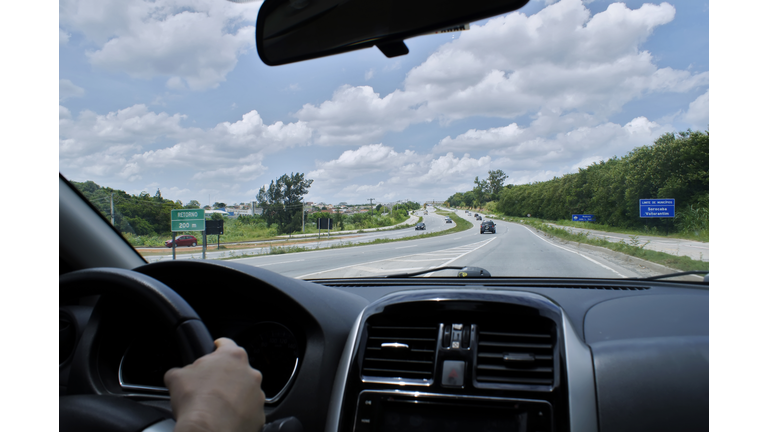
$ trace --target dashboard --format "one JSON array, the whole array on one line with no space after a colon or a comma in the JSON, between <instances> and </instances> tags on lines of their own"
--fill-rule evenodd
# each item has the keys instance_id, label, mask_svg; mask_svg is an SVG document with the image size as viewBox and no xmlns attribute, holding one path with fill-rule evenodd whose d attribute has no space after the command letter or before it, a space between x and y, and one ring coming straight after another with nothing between
<instances>
[{"instance_id":1,"label":"dashboard","mask_svg":"<svg viewBox=\"0 0 768 432\"><path fill-rule=\"evenodd\" d=\"M150 264L134 269L167 284L195 309L214 337L230 337L247 350L252 365L263 372L267 420L297 416L306 431L348 432L397 431L579 431L702 430L708 428L708 285L666 281L492 278L484 279L414 278L301 281L235 262L178 261ZM130 299L103 296L98 298L68 298L63 294L60 311L60 394L106 394L129 398L163 409L169 409L167 390L162 386L162 373L181 361L170 335L157 332L158 324Z\"/></svg>"}]
</instances>

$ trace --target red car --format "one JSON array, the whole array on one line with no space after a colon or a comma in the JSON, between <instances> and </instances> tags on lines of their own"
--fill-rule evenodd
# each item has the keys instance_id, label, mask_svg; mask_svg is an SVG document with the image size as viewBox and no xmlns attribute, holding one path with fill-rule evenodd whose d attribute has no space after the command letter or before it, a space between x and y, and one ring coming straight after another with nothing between
<instances>
[{"instance_id":1,"label":"red car","mask_svg":"<svg viewBox=\"0 0 768 432\"><path fill-rule=\"evenodd\" d=\"M177 237L176 238L176 246L197 246L197 237L190 235L182 235ZM164 243L166 247L172 247L172 240L168 240Z\"/></svg>"}]
</instances>

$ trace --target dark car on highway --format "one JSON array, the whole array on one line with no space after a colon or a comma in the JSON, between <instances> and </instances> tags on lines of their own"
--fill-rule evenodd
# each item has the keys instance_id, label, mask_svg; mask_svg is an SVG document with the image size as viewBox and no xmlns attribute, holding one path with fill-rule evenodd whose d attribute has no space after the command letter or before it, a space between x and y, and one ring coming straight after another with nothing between
<instances>
[{"instance_id":1,"label":"dark car on highway","mask_svg":"<svg viewBox=\"0 0 768 432\"><path fill-rule=\"evenodd\" d=\"M445 220L446 223L453 223L452 219L448 217L446 217Z\"/></svg>"},{"instance_id":2,"label":"dark car on highway","mask_svg":"<svg viewBox=\"0 0 768 432\"><path fill-rule=\"evenodd\" d=\"M494 222L490 220L487 220L481 223L480 232L482 234L486 232L496 233L496 226Z\"/></svg>"},{"instance_id":3,"label":"dark car on highway","mask_svg":"<svg viewBox=\"0 0 768 432\"><path fill-rule=\"evenodd\" d=\"M197 246L197 240L195 236L189 235L184 235L176 237L176 246ZM171 248L173 242L172 240L168 240L165 242L165 246Z\"/></svg>"},{"instance_id":4,"label":"dark car on highway","mask_svg":"<svg viewBox=\"0 0 768 432\"><path fill-rule=\"evenodd\" d=\"M482 216L476 214L476 216L475 214L476 220L482 220Z\"/></svg>"},{"instance_id":5,"label":"dark car on highway","mask_svg":"<svg viewBox=\"0 0 768 432\"><path fill-rule=\"evenodd\" d=\"M415 230L425 230L426 228L426 227L425 223L421 222L420 222L416 224Z\"/></svg>"}]
</instances>

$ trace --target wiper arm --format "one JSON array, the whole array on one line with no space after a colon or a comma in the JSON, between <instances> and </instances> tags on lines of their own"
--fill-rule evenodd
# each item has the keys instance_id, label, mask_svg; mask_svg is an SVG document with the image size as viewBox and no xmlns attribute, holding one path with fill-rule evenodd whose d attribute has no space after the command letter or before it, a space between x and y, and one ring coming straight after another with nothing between
<instances>
[{"instance_id":1,"label":"wiper arm","mask_svg":"<svg viewBox=\"0 0 768 432\"><path fill-rule=\"evenodd\" d=\"M444 266L411 273L404 273L388 275L384 278L406 278L410 277L438 271L451 269L456 270L460 270L456 277L491 277L490 273L483 268L475 267Z\"/></svg>"},{"instance_id":2,"label":"wiper arm","mask_svg":"<svg viewBox=\"0 0 768 432\"><path fill-rule=\"evenodd\" d=\"M654 280L663 279L681 276L695 274L701 274L708 275L710 271L697 270L692 271L688 271L668 274L654 276L642 278L630 278L628 279L647 280ZM708 282L708 278L706 276L703 281Z\"/></svg>"}]
</instances>

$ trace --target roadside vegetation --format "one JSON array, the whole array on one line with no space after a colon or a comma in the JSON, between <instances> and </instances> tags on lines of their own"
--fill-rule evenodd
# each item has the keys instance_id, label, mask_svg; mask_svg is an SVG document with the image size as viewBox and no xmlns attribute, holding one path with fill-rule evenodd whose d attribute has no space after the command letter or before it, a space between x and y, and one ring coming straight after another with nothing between
<instances>
[{"instance_id":1,"label":"roadside vegetation","mask_svg":"<svg viewBox=\"0 0 768 432\"><path fill-rule=\"evenodd\" d=\"M227 218L215 213L211 218L224 220L224 233L219 237L214 235L208 236L208 243L212 244L218 241L225 243L276 240L281 235L302 233L302 210L305 209L304 219L304 233L318 233L317 220L322 217L334 220L331 235L343 231L390 227L408 220L411 211L420 209L420 204L411 201L388 206L379 204L365 212L348 214L325 209L313 212L305 208L302 199L309 189L313 181L300 173L281 176L260 190L257 199L263 211L263 215L243 216ZM180 201L164 199L159 188L153 196L146 192L134 196L124 191L101 186L92 181L72 183L98 210L108 221L114 216L114 225L134 247L164 247L166 241L171 239L170 222L170 210L187 208L194 209L203 207L195 199L185 205ZM176 235L190 234L198 238L199 244L203 244L203 234L199 232L177 232ZM216 202L212 208L224 209L226 204Z\"/></svg>"},{"instance_id":2,"label":"roadside vegetation","mask_svg":"<svg viewBox=\"0 0 768 432\"><path fill-rule=\"evenodd\" d=\"M545 181L519 185L500 186L507 177L501 170L490 171L487 179L481 180L476 177L474 190L452 195L445 204L451 207L481 209L486 212L515 217L530 217L555 222L570 221L573 214L593 214L600 228L595 223L584 226L604 230L608 227L625 230L620 232L653 235L672 235L699 241L709 241L709 132L689 131L666 134L658 138L653 145L638 147L623 157L616 157L582 168L576 173L568 174ZM674 198L676 202L676 218L639 218L639 199Z\"/></svg>"},{"instance_id":3,"label":"roadside vegetation","mask_svg":"<svg viewBox=\"0 0 768 432\"><path fill-rule=\"evenodd\" d=\"M455 223L453 227L443 231L421 234L415 236L395 239L385 238L376 239L371 241L358 243L348 242L337 244L333 244L326 247L310 247L293 245L287 246L273 246L261 253L235 255L233 251L231 256L220 258L224 260L246 258L267 255L275 255L299 252L315 251L325 249L335 249L389 243L429 238L460 232L472 228L472 223L461 218L453 219ZM447 216L454 215L451 213L438 211L438 214L442 214ZM423 218L419 217L419 223Z\"/></svg>"}]
</instances>

